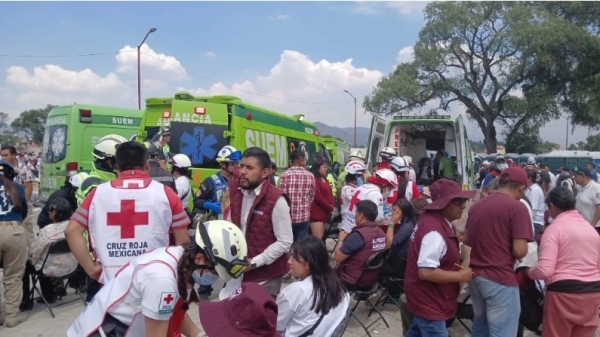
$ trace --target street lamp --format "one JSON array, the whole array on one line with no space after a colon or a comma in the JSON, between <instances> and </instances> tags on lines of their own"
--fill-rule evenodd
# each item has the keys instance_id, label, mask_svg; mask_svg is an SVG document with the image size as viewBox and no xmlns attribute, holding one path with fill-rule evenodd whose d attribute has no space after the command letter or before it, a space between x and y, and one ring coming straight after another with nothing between
<instances>
[{"instance_id":1,"label":"street lamp","mask_svg":"<svg viewBox=\"0 0 600 337\"><path fill-rule=\"evenodd\" d=\"M144 43L150 34L156 31L158 29L154 28L151 28L147 33L142 41L137 47L137 76L138 98L138 109L141 110L141 72L140 55L140 51L141 47Z\"/></svg>"},{"instance_id":2,"label":"street lamp","mask_svg":"<svg viewBox=\"0 0 600 337\"><path fill-rule=\"evenodd\" d=\"M348 94L353 98L354 102L354 146L356 149L357 145L357 139L356 141L357 135L357 101L356 97L351 94L348 90L343 90L344 92Z\"/></svg>"}]
</instances>

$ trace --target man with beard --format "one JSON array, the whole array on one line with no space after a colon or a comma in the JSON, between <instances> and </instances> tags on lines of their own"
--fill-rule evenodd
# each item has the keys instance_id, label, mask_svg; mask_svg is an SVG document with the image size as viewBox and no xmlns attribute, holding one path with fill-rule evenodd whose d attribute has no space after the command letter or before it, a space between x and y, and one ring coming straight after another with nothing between
<instances>
[{"instance_id":1,"label":"man with beard","mask_svg":"<svg viewBox=\"0 0 600 337\"><path fill-rule=\"evenodd\" d=\"M283 276L288 270L286 253L290 250L293 240L293 236L289 202L287 196L268 182L271 171L271 158L265 150L257 147L250 147L243 153L239 173L239 179L231 179L230 184L230 203L231 221L240 227L245 236L248 243L248 259L249 265L243 277L243 282L259 282L275 299L280 292Z\"/></svg>"}]
</instances>

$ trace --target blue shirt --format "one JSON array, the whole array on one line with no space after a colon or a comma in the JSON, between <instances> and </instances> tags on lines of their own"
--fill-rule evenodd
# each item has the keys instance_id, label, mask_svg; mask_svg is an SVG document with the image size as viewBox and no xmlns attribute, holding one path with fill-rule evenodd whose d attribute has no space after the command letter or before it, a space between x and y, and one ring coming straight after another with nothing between
<instances>
[{"instance_id":1,"label":"blue shirt","mask_svg":"<svg viewBox=\"0 0 600 337\"><path fill-rule=\"evenodd\" d=\"M592 179L595 183L596 182L598 181L598 177L597 172L596 172L592 170L591 172L592 174Z\"/></svg>"},{"instance_id":2,"label":"blue shirt","mask_svg":"<svg viewBox=\"0 0 600 337\"><path fill-rule=\"evenodd\" d=\"M406 259L408 255L408 251L410 244L410 238L414 229L414 225L411 221L407 221L401 224L400 227L394 235L390 252L390 256L399 258Z\"/></svg>"},{"instance_id":3,"label":"blue shirt","mask_svg":"<svg viewBox=\"0 0 600 337\"><path fill-rule=\"evenodd\" d=\"M485 188L487 188L490 184L495 178L495 177L492 173L488 173L485 177L482 183L482 187Z\"/></svg>"},{"instance_id":4,"label":"blue shirt","mask_svg":"<svg viewBox=\"0 0 600 337\"><path fill-rule=\"evenodd\" d=\"M4 185L0 181L0 221L23 221L27 215L27 204L25 195L25 191L23 186L15 183L21 202L22 208L21 212L14 211L11 203L11 199L5 189Z\"/></svg>"}]
</instances>

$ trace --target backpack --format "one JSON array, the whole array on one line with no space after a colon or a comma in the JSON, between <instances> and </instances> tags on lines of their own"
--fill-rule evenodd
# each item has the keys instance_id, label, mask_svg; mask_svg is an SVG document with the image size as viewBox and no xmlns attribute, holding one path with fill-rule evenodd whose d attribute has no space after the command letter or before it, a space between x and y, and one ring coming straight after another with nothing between
<instances>
[{"instance_id":1,"label":"backpack","mask_svg":"<svg viewBox=\"0 0 600 337\"><path fill-rule=\"evenodd\" d=\"M541 285L538 281L528 280L524 286L520 287L520 297L521 311L519 321L524 327L531 331L538 331L542 323L543 313L544 295L540 289Z\"/></svg>"}]
</instances>

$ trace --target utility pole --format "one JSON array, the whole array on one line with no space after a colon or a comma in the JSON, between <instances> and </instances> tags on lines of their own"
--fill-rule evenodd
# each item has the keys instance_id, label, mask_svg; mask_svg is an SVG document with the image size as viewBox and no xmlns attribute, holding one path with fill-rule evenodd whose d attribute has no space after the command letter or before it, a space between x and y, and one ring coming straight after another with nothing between
<instances>
[{"instance_id":1,"label":"utility pole","mask_svg":"<svg viewBox=\"0 0 600 337\"><path fill-rule=\"evenodd\" d=\"M566 135L565 150L568 150L568 145L569 129L569 118L571 117L567 116L566 129Z\"/></svg>"},{"instance_id":2,"label":"utility pole","mask_svg":"<svg viewBox=\"0 0 600 337\"><path fill-rule=\"evenodd\" d=\"M137 47L137 73L138 105L138 109L141 110L141 71L140 52L141 46L142 46L150 34L156 31L158 29L154 28L151 28L147 33L142 41Z\"/></svg>"},{"instance_id":3,"label":"utility pole","mask_svg":"<svg viewBox=\"0 0 600 337\"><path fill-rule=\"evenodd\" d=\"M354 101L354 143L353 147L357 148L357 98L351 94L348 90L343 90L352 97Z\"/></svg>"}]
</instances>

